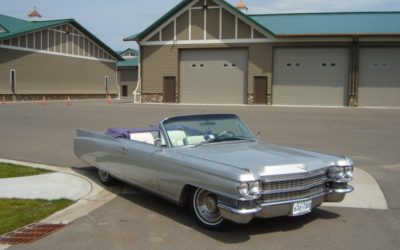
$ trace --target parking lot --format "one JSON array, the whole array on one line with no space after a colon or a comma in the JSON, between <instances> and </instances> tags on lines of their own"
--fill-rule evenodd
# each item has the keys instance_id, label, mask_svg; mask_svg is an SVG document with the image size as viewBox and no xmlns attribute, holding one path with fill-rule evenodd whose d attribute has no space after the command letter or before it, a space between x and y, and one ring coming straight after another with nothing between
<instances>
[{"instance_id":1,"label":"parking lot","mask_svg":"<svg viewBox=\"0 0 400 250\"><path fill-rule=\"evenodd\" d=\"M128 189L120 187L122 191L114 200L56 233L33 244L15 246L10 249L154 249L160 248L175 249L245 249L397 249L400 244L400 199L398 195L400 174L400 109L327 108L256 106L199 106L142 104L138 105L125 102L106 104L102 101L82 102L68 106L63 102L50 102L44 106L38 103L9 104L0 106L0 157L11 159L69 167L86 167L86 165L74 156L72 143L76 127L91 130L104 130L109 127L141 127L156 124L162 117L194 113L237 113L254 132L260 132L262 140L273 143L348 156L353 159L357 167L366 171L376 179L385 196L389 209L383 210L322 206L312 213L301 217L256 220L247 225L234 225L225 232L212 232L201 229L194 224L185 208L180 208L161 199L132 188ZM87 168L88 176L93 171Z\"/></svg>"}]
</instances>

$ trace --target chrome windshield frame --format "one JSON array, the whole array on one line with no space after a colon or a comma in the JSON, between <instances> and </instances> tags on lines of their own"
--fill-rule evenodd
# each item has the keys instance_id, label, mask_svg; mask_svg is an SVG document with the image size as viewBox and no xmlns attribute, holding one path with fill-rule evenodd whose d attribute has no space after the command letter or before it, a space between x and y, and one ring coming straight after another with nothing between
<instances>
[{"instance_id":1,"label":"chrome windshield frame","mask_svg":"<svg viewBox=\"0 0 400 250\"><path fill-rule=\"evenodd\" d=\"M182 121L187 120L195 119L198 120L205 119L203 120L212 119L234 119L238 120L245 129L249 132L251 136L249 139L257 139L253 132L250 128L248 128L244 122L237 115L233 114L225 113L221 113L223 114L197 114L180 116L168 117L162 120L160 123L159 128L160 126L160 131L164 137L168 147L170 148L174 147L168 135L166 127L167 123L170 122L182 120Z\"/></svg>"}]
</instances>

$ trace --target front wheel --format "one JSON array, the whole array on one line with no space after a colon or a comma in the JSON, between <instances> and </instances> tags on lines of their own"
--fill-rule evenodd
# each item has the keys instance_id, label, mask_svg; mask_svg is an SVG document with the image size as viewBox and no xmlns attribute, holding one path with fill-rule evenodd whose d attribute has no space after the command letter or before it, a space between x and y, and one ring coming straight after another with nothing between
<instances>
[{"instance_id":1,"label":"front wheel","mask_svg":"<svg viewBox=\"0 0 400 250\"><path fill-rule=\"evenodd\" d=\"M223 228L227 221L223 218L217 205L217 199L216 195L203 189L199 188L192 192L190 199L190 206L192 214L197 223L201 226L207 229L215 230L219 230Z\"/></svg>"},{"instance_id":2,"label":"front wheel","mask_svg":"<svg viewBox=\"0 0 400 250\"><path fill-rule=\"evenodd\" d=\"M116 184L116 179L115 179L107 172L103 170L99 169L98 170L98 176L100 180L103 184L107 186L111 186L115 184Z\"/></svg>"}]
</instances>

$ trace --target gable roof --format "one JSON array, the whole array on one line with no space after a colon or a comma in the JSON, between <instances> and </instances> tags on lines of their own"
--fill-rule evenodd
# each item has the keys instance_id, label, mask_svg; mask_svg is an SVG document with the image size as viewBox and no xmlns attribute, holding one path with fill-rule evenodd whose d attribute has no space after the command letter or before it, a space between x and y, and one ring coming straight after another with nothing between
<instances>
[{"instance_id":1,"label":"gable roof","mask_svg":"<svg viewBox=\"0 0 400 250\"><path fill-rule=\"evenodd\" d=\"M127 59L126 59L122 61L120 61L117 63L117 67L137 67L138 65L139 60L138 57L133 58Z\"/></svg>"},{"instance_id":2,"label":"gable roof","mask_svg":"<svg viewBox=\"0 0 400 250\"><path fill-rule=\"evenodd\" d=\"M116 53L117 53L121 56L125 53L129 51L134 54L139 54L139 51L135 49L129 48L128 48L124 50L116 51Z\"/></svg>"},{"instance_id":3,"label":"gable roof","mask_svg":"<svg viewBox=\"0 0 400 250\"><path fill-rule=\"evenodd\" d=\"M247 15L242 12L229 3L224 0L219 0L220 3L231 10L238 15L247 20L268 33L278 37L281 36L338 36L371 35L385 36L396 35L400 35L400 11L386 12L347 12L325 13L304 13L282 14L267 14ZM172 17L182 9L192 2L192 0L182 0L181 2L140 33L125 38L124 41L139 41L143 39Z\"/></svg>"},{"instance_id":4,"label":"gable roof","mask_svg":"<svg viewBox=\"0 0 400 250\"><path fill-rule=\"evenodd\" d=\"M268 27L276 36L317 36L338 35L342 36L365 35L400 35L400 12L344 12L340 13L305 13L283 14L248 15L250 18L264 26Z\"/></svg>"},{"instance_id":5,"label":"gable roof","mask_svg":"<svg viewBox=\"0 0 400 250\"><path fill-rule=\"evenodd\" d=\"M144 30L142 32L135 34L123 39L125 41L137 41L141 40L147 36L155 30L161 25L176 14L182 9L186 7L188 5L194 1L192 0L183 0L153 23ZM256 22L241 11L226 1L224 0L220 0L215 2L219 2L227 8L229 9L239 16L247 20L262 30L268 33L273 34L268 28Z\"/></svg>"},{"instance_id":6,"label":"gable roof","mask_svg":"<svg viewBox=\"0 0 400 250\"><path fill-rule=\"evenodd\" d=\"M47 20L49 21L28 21L4 15L0 14L0 26L4 28L7 31L0 33L0 40L4 40L21 35L41 30L47 28L52 27L57 25L70 24L74 26L82 32L84 33L91 39L98 44L109 53L118 60L123 60L118 54L99 39L87 30L81 25L73 19Z\"/></svg>"}]
</instances>

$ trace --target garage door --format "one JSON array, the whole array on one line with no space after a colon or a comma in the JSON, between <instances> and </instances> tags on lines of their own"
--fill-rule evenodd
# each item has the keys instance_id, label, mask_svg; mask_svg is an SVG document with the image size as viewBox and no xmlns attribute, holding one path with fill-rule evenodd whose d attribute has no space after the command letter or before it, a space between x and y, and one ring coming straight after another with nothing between
<instances>
[{"instance_id":1,"label":"garage door","mask_svg":"<svg viewBox=\"0 0 400 250\"><path fill-rule=\"evenodd\" d=\"M346 105L347 88L349 79L349 50L345 48L279 48L274 50L273 91L272 95L274 104L287 105L311 105L334 106L341 106Z\"/></svg>"},{"instance_id":2,"label":"garage door","mask_svg":"<svg viewBox=\"0 0 400 250\"><path fill-rule=\"evenodd\" d=\"M235 49L207 49L205 50L183 50L180 54L180 87L181 103L199 103L222 104L241 104L245 103L245 80L247 76L247 50Z\"/></svg>"},{"instance_id":3,"label":"garage door","mask_svg":"<svg viewBox=\"0 0 400 250\"><path fill-rule=\"evenodd\" d=\"M361 48L360 53L359 89L359 106L390 107L400 107L400 48Z\"/></svg>"}]
</instances>

